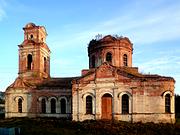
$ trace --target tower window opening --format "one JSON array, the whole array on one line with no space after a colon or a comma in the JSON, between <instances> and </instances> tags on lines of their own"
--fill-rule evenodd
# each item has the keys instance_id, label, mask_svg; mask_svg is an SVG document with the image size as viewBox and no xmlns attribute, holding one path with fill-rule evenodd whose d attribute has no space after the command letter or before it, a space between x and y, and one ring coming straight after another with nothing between
<instances>
[{"instance_id":1,"label":"tower window opening","mask_svg":"<svg viewBox=\"0 0 180 135\"><path fill-rule=\"evenodd\" d=\"M123 64L124 66L128 66L128 59L126 54L124 54L123 57Z\"/></svg>"},{"instance_id":2,"label":"tower window opening","mask_svg":"<svg viewBox=\"0 0 180 135\"><path fill-rule=\"evenodd\" d=\"M18 101L18 112L21 113L22 113L22 99L19 98Z\"/></svg>"},{"instance_id":3,"label":"tower window opening","mask_svg":"<svg viewBox=\"0 0 180 135\"><path fill-rule=\"evenodd\" d=\"M31 33L30 37L31 41L33 39L33 35Z\"/></svg>"},{"instance_id":4,"label":"tower window opening","mask_svg":"<svg viewBox=\"0 0 180 135\"><path fill-rule=\"evenodd\" d=\"M110 63L112 63L112 55L109 51L106 55L106 61Z\"/></svg>"},{"instance_id":5,"label":"tower window opening","mask_svg":"<svg viewBox=\"0 0 180 135\"><path fill-rule=\"evenodd\" d=\"M93 54L92 59L92 68L95 68L95 56Z\"/></svg>"},{"instance_id":6,"label":"tower window opening","mask_svg":"<svg viewBox=\"0 0 180 135\"><path fill-rule=\"evenodd\" d=\"M47 64L47 61L45 57L44 58L44 72L48 71L47 70L46 68Z\"/></svg>"},{"instance_id":7,"label":"tower window opening","mask_svg":"<svg viewBox=\"0 0 180 135\"><path fill-rule=\"evenodd\" d=\"M27 59L27 69L30 70L32 69L32 55L30 54L28 54Z\"/></svg>"}]
</instances>

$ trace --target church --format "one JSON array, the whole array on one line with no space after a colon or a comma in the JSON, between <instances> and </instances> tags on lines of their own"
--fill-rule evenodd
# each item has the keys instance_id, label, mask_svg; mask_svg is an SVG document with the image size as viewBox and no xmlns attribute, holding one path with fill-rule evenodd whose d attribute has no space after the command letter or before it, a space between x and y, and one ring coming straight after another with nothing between
<instances>
[{"instance_id":1,"label":"church","mask_svg":"<svg viewBox=\"0 0 180 135\"><path fill-rule=\"evenodd\" d=\"M46 43L47 32L44 26L38 26L33 23L29 23L23 28L24 32L24 40L19 46L19 68L18 75L14 82L9 86L7 88L5 92L5 118L20 117L28 117L32 118L39 117L51 117L71 119L77 121L106 119L107 120L118 120L132 122L153 122L157 123L161 122L166 123L175 123L174 91L175 80L171 77L149 74L143 74L139 72L137 67L132 67L133 43L126 37L121 37L108 35L100 38L91 40L88 45L89 69L83 69L80 76L74 77L54 78L50 76L50 55L51 51Z\"/></svg>"}]
</instances>

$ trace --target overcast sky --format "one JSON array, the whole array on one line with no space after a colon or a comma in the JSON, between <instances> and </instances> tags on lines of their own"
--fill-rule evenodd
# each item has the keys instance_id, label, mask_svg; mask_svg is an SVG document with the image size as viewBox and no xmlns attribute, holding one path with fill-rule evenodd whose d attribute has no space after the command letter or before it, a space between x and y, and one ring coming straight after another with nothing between
<instances>
[{"instance_id":1,"label":"overcast sky","mask_svg":"<svg viewBox=\"0 0 180 135\"><path fill-rule=\"evenodd\" d=\"M95 37L95 35L100 34L104 35L111 34L117 34L120 36L125 36L129 38L133 44L134 49L133 58L133 66L138 67L140 72L143 73L159 74L165 76L171 76L175 78L176 84L175 93L180 94L180 0L157 0L153 1L143 0L0 0L0 82L0 90L5 91L6 87L14 81L18 74L18 45L23 42L23 31L22 29L27 23L32 22L38 25L45 26L48 34L47 43L51 51L51 76L54 77L79 76L82 69L88 68L88 64L87 45L91 39Z\"/></svg>"}]
</instances>

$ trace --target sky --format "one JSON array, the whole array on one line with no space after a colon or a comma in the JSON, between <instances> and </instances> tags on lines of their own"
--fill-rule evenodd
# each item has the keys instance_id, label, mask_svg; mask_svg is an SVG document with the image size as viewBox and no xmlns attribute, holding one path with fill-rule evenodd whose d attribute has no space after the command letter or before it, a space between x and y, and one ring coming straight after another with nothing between
<instances>
[{"instance_id":1,"label":"sky","mask_svg":"<svg viewBox=\"0 0 180 135\"><path fill-rule=\"evenodd\" d=\"M94 38L97 34L108 35L116 35L127 37L132 41L134 50L133 55L133 66L139 68L139 72L146 74L156 74L173 77L176 81L175 88L175 93L180 95L180 15L180 0L158 0L154 1L142 0L67 0L0 0L0 79L0 90L3 91L12 83L18 75L18 45L23 42L23 28L27 23L32 22L36 24L36 25L45 26L48 34L47 43L51 51L51 68L50 72L52 77L60 77L79 76L82 69L88 69L88 61L87 46L90 40Z\"/></svg>"}]
</instances>

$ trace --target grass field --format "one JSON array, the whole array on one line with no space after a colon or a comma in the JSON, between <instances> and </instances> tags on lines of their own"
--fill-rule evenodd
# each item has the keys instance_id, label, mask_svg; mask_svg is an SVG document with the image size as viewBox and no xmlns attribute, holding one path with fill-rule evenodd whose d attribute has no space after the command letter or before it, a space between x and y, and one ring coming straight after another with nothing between
<instances>
[{"instance_id":1,"label":"grass field","mask_svg":"<svg viewBox=\"0 0 180 135\"><path fill-rule=\"evenodd\" d=\"M1 119L0 122L0 127L19 127L22 135L179 135L180 133L180 122L179 118L177 124L165 124L159 123L161 124L148 123L144 124L140 123L132 123L117 121L91 121L77 122L65 120L56 119L50 118L52 119L42 118L31 119L25 118L14 118L12 119Z\"/></svg>"}]
</instances>

